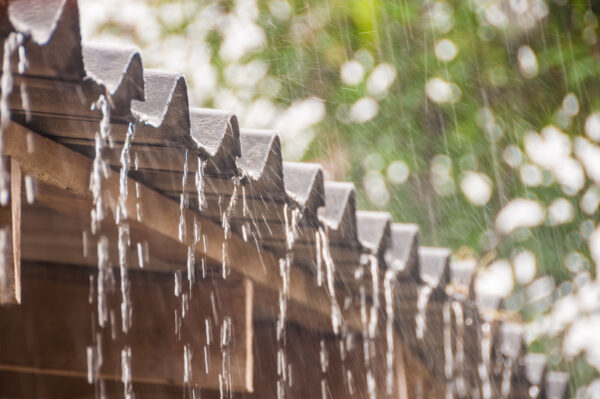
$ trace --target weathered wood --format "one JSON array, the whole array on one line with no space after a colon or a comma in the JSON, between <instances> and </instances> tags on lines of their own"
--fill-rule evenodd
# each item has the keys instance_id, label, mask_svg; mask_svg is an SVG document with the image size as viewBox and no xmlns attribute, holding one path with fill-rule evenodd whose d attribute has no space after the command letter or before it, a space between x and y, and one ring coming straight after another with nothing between
<instances>
[{"instance_id":1,"label":"weathered wood","mask_svg":"<svg viewBox=\"0 0 600 399\"><path fill-rule=\"evenodd\" d=\"M0 269L0 273L4 274L0 277L0 304L21 303L21 283L20 279L21 259L21 203L22 181L21 170L19 164L12 159L8 159L0 161L6 161L10 166L10 204L0 208L0 229L2 230L0 240L3 240L2 249Z\"/></svg>"},{"instance_id":2,"label":"weathered wood","mask_svg":"<svg viewBox=\"0 0 600 399\"><path fill-rule=\"evenodd\" d=\"M98 325L97 293L97 273L94 269L51 264L23 263L23 300L21 306L0 308L0 368L68 376L85 377L88 372L86 355L88 348L100 348L103 360L98 370L103 379L121 380L121 351L128 346L131 350L131 372L133 381L152 384L184 385L219 389L219 374L231 373L231 385L237 391L250 393L253 389L252 317L253 287L249 280L210 282L196 282L188 290L186 278L182 279L184 295L174 296L174 276L162 273L128 272L132 314L131 328L125 334L122 329L120 278L115 270L115 287L106 286L109 320L104 328ZM184 384L184 348L187 344L192 350L190 383ZM227 340L223 338L222 329L230 329ZM180 324L179 332L175 331L178 319Z\"/></svg>"}]
</instances>

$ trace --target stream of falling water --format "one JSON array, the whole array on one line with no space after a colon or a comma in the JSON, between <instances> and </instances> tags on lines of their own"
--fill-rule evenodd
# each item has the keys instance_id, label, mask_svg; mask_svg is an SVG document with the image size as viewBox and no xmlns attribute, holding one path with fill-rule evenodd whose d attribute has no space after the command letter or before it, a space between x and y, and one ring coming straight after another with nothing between
<instances>
[{"instance_id":1,"label":"stream of falling water","mask_svg":"<svg viewBox=\"0 0 600 399\"><path fill-rule=\"evenodd\" d=\"M444 360L444 371L446 382L446 399L453 399L453 383L452 379L454 370L454 365L452 347L451 310L451 303L445 302L442 309L443 319L443 338Z\"/></svg>"},{"instance_id":2,"label":"stream of falling water","mask_svg":"<svg viewBox=\"0 0 600 399\"><path fill-rule=\"evenodd\" d=\"M228 243L231 237L231 223L230 225L231 216L237 200L239 189L241 185L241 179L237 176L232 177L233 187L232 193L227 207L221 215L222 226L224 230L224 238L222 246L222 273L223 279L227 279L230 273L228 253Z\"/></svg>"},{"instance_id":3,"label":"stream of falling water","mask_svg":"<svg viewBox=\"0 0 600 399\"><path fill-rule=\"evenodd\" d=\"M481 326L480 330L481 334L480 348L481 362L478 368L478 373L480 378L481 388L481 395L483 399L492 399L492 393L489 373L491 358L491 324L486 320Z\"/></svg>"},{"instance_id":4,"label":"stream of falling water","mask_svg":"<svg viewBox=\"0 0 600 399\"><path fill-rule=\"evenodd\" d=\"M320 230L318 230L315 234L316 257L316 266L317 280L317 284L320 288L321 287L323 283L322 257L321 241L322 239Z\"/></svg>"},{"instance_id":5,"label":"stream of falling water","mask_svg":"<svg viewBox=\"0 0 600 399\"><path fill-rule=\"evenodd\" d=\"M94 335L94 341L90 347L89 345L86 349L87 377L87 382L96 386L95 392L97 397L104 399L105 395L104 381L100 377L100 369L103 363L102 344L102 336L98 331ZM93 322L92 330L96 329Z\"/></svg>"},{"instance_id":6,"label":"stream of falling water","mask_svg":"<svg viewBox=\"0 0 600 399\"><path fill-rule=\"evenodd\" d=\"M104 219L104 209L102 187L102 180L108 176L108 167L103 157L102 151L105 145L111 143L110 136L111 132L110 121L110 100L104 94L100 94L98 101L92 105L92 110L100 109L102 116L99 126L99 130L95 136L95 154L92 171L90 178L90 190L92 193L94 207L91 212L91 227L93 235L97 232L100 226L100 222Z\"/></svg>"},{"instance_id":7,"label":"stream of falling water","mask_svg":"<svg viewBox=\"0 0 600 399\"><path fill-rule=\"evenodd\" d=\"M1 156L0 161L0 205L5 206L8 204L10 197L10 175L7 166L7 160L4 155L4 132L10 123L11 115L9 102L9 98L12 93L13 88L12 59L14 52L22 46L25 36L21 33L15 32L11 32L4 42L4 48L2 70L2 75L0 79L0 152Z\"/></svg>"},{"instance_id":8,"label":"stream of falling water","mask_svg":"<svg viewBox=\"0 0 600 399\"><path fill-rule=\"evenodd\" d=\"M279 292L279 310L276 328L276 335L278 347L277 356L277 370L278 374L277 391L278 399L284 399L286 390L285 385L288 379L287 374L288 365L287 360L286 345L287 341L286 332L287 304L289 297L289 281L291 262L291 256L289 255L279 260L280 276L282 280L282 287Z\"/></svg>"},{"instance_id":9,"label":"stream of falling water","mask_svg":"<svg viewBox=\"0 0 600 399\"><path fill-rule=\"evenodd\" d=\"M126 346L121 350L121 372L122 370L121 380L124 386L124 399L133 399L135 396L133 390L132 380L131 359L132 356L130 347Z\"/></svg>"},{"instance_id":10,"label":"stream of falling water","mask_svg":"<svg viewBox=\"0 0 600 399\"><path fill-rule=\"evenodd\" d=\"M197 194L198 210L202 211L205 207L206 203L204 188L204 172L207 162L200 157L199 156L197 160L198 164L197 169L195 175L195 180L194 178Z\"/></svg>"},{"instance_id":11,"label":"stream of falling water","mask_svg":"<svg viewBox=\"0 0 600 399\"><path fill-rule=\"evenodd\" d=\"M463 398L467 396L467 390L464 372L465 359L464 346L465 326L463 306L460 301L454 300L452 303L452 310L453 310L456 328L456 344L454 360L455 383L454 384L455 389L459 397Z\"/></svg>"},{"instance_id":12,"label":"stream of falling water","mask_svg":"<svg viewBox=\"0 0 600 399\"><path fill-rule=\"evenodd\" d=\"M337 301L337 296L335 290L335 265L331 254L327 228L319 227L317 234L316 245L318 252L317 260L318 276L318 282L320 287L322 284L322 264L325 263L325 268L327 283L327 289L331 304L331 316L332 328L335 335L339 335L342 324L342 317L340 308Z\"/></svg>"},{"instance_id":13,"label":"stream of falling water","mask_svg":"<svg viewBox=\"0 0 600 399\"><path fill-rule=\"evenodd\" d=\"M377 333L378 319L379 310L380 302L379 295L380 291L379 286L379 265L377 256L373 255L369 255L368 261L372 283L372 304L370 308L369 327L369 338L374 339Z\"/></svg>"},{"instance_id":14,"label":"stream of falling water","mask_svg":"<svg viewBox=\"0 0 600 399\"><path fill-rule=\"evenodd\" d=\"M205 373L209 375L210 369L210 364L209 349L211 345L212 341L212 331L211 322L209 318L205 318L205 330L206 342L204 346L204 355Z\"/></svg>"},{"instance_id":15,"label":"stream of falling water","mask_svg":"<svg viewBox=\"0 0 600 399\"><path fill-rule=\"evenodd\" d=\"M221 341L222 363L222 368L219 376L220 394L222 399L226 398L231 399L233 398L233 392L231 368L231 351L233 332L233 325L230 317L224 317L221 328Z\"/></svg>"},{"instance_id":16,"label":"stream of falling water","mask_svg":"<svg viewBox=\"0 0 600 399\"><path fill-rule=\"evenodd\" d=\"M418 291L417 306L417 314L415 318L415 325L416 331L415 331L417 339L421 340L423 339L426 327L426 314L429 301L432 291L432 287L426 284L419 287Z\"/></svg>"},{"instance_id":17,"label":"stream of falling water","mask_svg":"<svg viewBox=\"0 0 600 399\"><path fill-rule=\"evenodd\" d=\"M135 125L130 122L126 135L122 150L120 156L119 190L119 195L116 216L116 223L118 224L125 221L128 217L127 203L128 191L128 185L127 178L130 162L130 154L131 146L135 136Z\"/></svg>"},{"instance_id":18,"label":"stream of falling water","mask_svg":"<svg viewBox=\"0 0 600 399\"><path fill-rule=\"evenodd\" d=\"M191 390L192 379L193 375L192 364L193 354L192 350L191 345L187 344L184 347L183 355L184 371L183 381L184 387L184 397L192 397Z\"/></svg>"},{"instance_id":19,"label":"stream of falling water","mask_svg":"<svg viewBox=\"0 0 600 399\"><path fill-rule=\"evenodd\" d=\"M186 228L185 209L188 203L188 199L186 191L186 187L188 171L188 162L189 160L188 155L188 151L186 148L185 156L185 160L183 169L183 173L181 186L180 205L180 215L179 222L178 237L180 242L184 242L186 233Z\"/></svg>"},{"instance_id":20,"label":"stream of falling water","mask_svg":"<svg viewBox=\"0 0 600 399\"><path fill-rule=\"evenodd\" d=\"M297 208L290 208L286 202L283 209L283 214L286 242L286 252L285 257L279 259L279 269L281 280L281 287L279 291L279 309L276 326L277 352L277 399L283 399L286 395L286 385L291 386L292 380L291 375L291 364L288 364L286 347L287 345L286 324L287 316L287 308L290 292L290 271L293 260L293 250L297 236L297 231L300 213Z\"/></svg>"},{"instance_id":21,"label":"stream of falling water","mask_svg":"<svg viewBox=\"0 0 600 399\"><path fill-rule=\"evenodd\" d=\"M363 352L365 363L368 366L370 362L368 343L367 336L368 338L368 319L366 299L366 292L364 286L361 284L359 288L360 302L360 310L362 333Z\"/></svg>"},{"instance_id":22,"label":"stream of falling water","mask_svg":"<svg viewBox=\"0 0 600 399\"><path fill-rule=\"evenodd\" d=\"M321 379L321 391L322 399L327 399L327 382L325 377L328 369L329 364L328 353L326 348L324 339L320 339L320 350L319 354L322 378Z\"/></svg>"},{"instance_id":23,"label":"stream of falling water","mask_svg":"<svg viewBox=\"0 0 600 399\"><path fill-rule=\"evenodd\" d=\"M108 321L107 295L107 291L111 291L114 284L114 278L110 264L108 248L109 244L108 238L103 235L99 237L97 245L98 270L97 285L97 301L98 323L100 327L104 327Z\"/></svg>"},{"instance_id":24,"label":"stream of falling water","mask_svg":"<svg viewBox=\"0 0 600 399\"><path fill-rule=\"evenodd\" d=\"M369 312L367 331L367 335L363 335L365 356L365 360L367 367L366 374L368 395L370 399L376 399L376 387L373 369L375 362L376 353L375 346L375 342L379 318L378 316L379 312L380 301L379 297L380 293L379 284L379 264L377 256L370 254L360 260L364 267L368 265L372 284L371 293L372 301ZM366 297L364 288L361 285L361 308L366 305Z\"/></svg>"},{"instance_id":25,"label":"stream of falling water","mask_svg":"<svg viewBox=\"0 0 600 399\"><path fill-rule=\"evenodd\" d=\"M26 79L23 79L20 83L20 89L21 105L25 115L25 120L28 124L31 120L31 109ZM29 65L27 57L26 50L23 39L18 47L19 60L17 69L20 76L24 76ZM35 200L35 186L33 178L31 175L25 175L23 179L25 188L26 200L28 204L33 204ZM27 140L27 150L29 154L33 153L33 144L32 133L28 133Z\"/></svg>"},{"instance_id":26,"label":"stream of falling water","mask_svg":"<svg viewBox=\"0 0 600 399\"><path fill-rule=\"evenodd\" d=\"M360 296L360 307L362 330L362 334L363 352L366 369L365 374L367 385L368 394L370 399L375 399L375 387L372 382L373 376L372 370L373 356L375 354L373 348L369 333L369 327L370 321L367 309L366 291L364 285L361 284L359 288ZM368 260L363 256L360 267L363 268ZM364 274L360 273L361 279Z\"/></svg>"},{"instance_id":27,"label":"stream of falling water","mask_svg":"<svg viewBox=\"0 0 600 399\"><path fill-rule=\"evenodd\" d=\"M384 283L384 292L386 315L386 393L390 396L393 392L395 380L394 375L394 359L395 355L394 340L394 299L395 283L397 279L397 272L394 270L388 270L385 272Z\"/></svg>"},{"instance_id":28,"label":"stream of falling water","mask_svg":"<svg viewBox=\"0 0 600 399\"><path fill-rule=\"evenodd\" d=\"M130 122L126 135L120 157L119 194L115 221L118 231L118 243L119 265L121 281L121 311L122 329L123 333L127 333L131 327L132 319L132 307L130 297L130 287L128 273L127 257L130 244L130 231L129 226L126 222L128 215L127 205L128 189L128 182L127 178L130 161L130 150L135 134L135 125Z\"/></svg>"},{"instance_id":29,"label":"stream of falling water","mask_svg":"<svg viewBox=\"0 0 600 399\"><path fill-rule=\"evenodd\" d=\"M239 177L236 176L232 178L233 188L228 205L224 212L222 214L222 226L224 230L224 236L225 240L229 240L231 236L231 226L230 221L232 212L237 200L238 193L241 182Z\"/></svg>"},{"instance_id":30,"label":"stream of falling water","mask_svg":"<svg viewBox=\"0 0 600 399\"><path fill-rule=\"evenodd\" d=\"M20 90L21 104L23 109L25 113L26 122L31 122L31 111L28 91L27 90L27 84L25 80L23 80L20 85ZM18 73L23 76L25 74L28 67L28 61L26 53L26 49L24 43L24 38L20 43L18 47L19 62L18 63Z\"/></svg>"},{"instance_id":31,"label":"stream of falling water","mask_svg":"<svg viewBox=\"0 0 600 399\"><path fill-rule=\"evenodd\" d=\"M130 236L129 227L127 224L121 223L118 227L118 242L119 264L120 271L121 305L122 329L122 333L127 333L132 324L132 307L130 297L130 288L127 265L127 249L130 244Z\"/></svg>"}]
</instances>

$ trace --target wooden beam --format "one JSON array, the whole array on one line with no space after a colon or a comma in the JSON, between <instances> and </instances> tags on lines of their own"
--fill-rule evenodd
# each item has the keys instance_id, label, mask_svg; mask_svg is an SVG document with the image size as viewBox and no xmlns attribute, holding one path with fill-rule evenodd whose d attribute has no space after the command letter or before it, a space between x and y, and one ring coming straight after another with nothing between
<instances>
[{"instance_id":1,"label":"wooden beam","mask_svg":"<svg viewBox=\"0 0 600 399\"><path fill-rule=\"evenodd\" d=\"M205 257L214 263L222 262L225 247L227 262L232 271L272 291L279 292L282 286L281 278L272 278L279 275L279 261L274 255L246 242L235 234L226 240L223 228L189 209L184 209L183 215L186 220L184 239L179 243L179 225L180 213L179 204L148 187L127 178L128 194L126 208L130 217L128 221L133 235L140 233L137 239L153 240L160 246L174 248L181 259L186 259L188 246L193 246L193 220L198 220L203 234L207 237L206 246L201 243L195 244L196 258ZM35 202L61 212L74 211L86 216L92 208L92 194L89 189L89 180L93 165L92 160L64 146L31 131L20 125L13 123L4 132L4 153L14 158L25 172L37 181L52 187L56 192L65 191L75 196L76 200L63 201L57 194L40 195L39 191ZM291 268L289 299L308 311L330 316L330 301L324 289L315 285L312 277L299 270ZM108 207L114 212L119 194L119 175L112 171L108 171L108 176L102 180L103 197ZM143 216L138 220L135 216L139 207ZM351 325L350 328L359 329L360 325ZM28 151L33 146L33 152Z\"/></svg>"},{"instance_id":2,"label":"wooden beam","mask_svg":"<svg viewBox=\"0 0 600 399\"><path fill-rule=\"evenodd\" d=\"M23 368L7 368L0 366L0 398L23 399L56 398L89 399L96 399L100 396L97 391L99 387L88 383L85 376L67 374L54 374L35 369ZM133 381L132 385L136 397L147 399L177 399L194 397L186 387L164 384ZM123 383L119 380L105 380L103 389L106 398L122 397L124 393ZM196 398L209 399L221 399L220 391L213 389L193 389ZM247 398L251 395L246 393L235 393L231 399Z\"/></svg>"},{"instance_id":3,"label":"wooden beam","mask_svg":"<svg viewBox=\"0 0 600 399\"><path fill-rule=\"evenodd\" d=\"M253 286L249 280L207 281L197 282L188 289L186 280L182 278L186 300L183 293L178 296L174 295L174 277L168 274L130 271L128 275L132 315L131 329L125 334L122 329L120 278L116 272L114 286L105 285L108 312L110 316L105 327L99 327L97 302L89 299L98 295L96 269L27 262L23 266L23 300L20 306L0 308L0 370L10 370L38 374L46 374L86 378L88 374L88 351L92 350L94 361L102 357L93 381L103 379L120 381L121 377L122 352L126 347L131 349L131 375L134 382L219 389L220 375L231 379L232 389L239 392L253 392L253 333L252 318ZM186 344L191 351L189 380L184 384L185 365L184 354Z\"/></svg>"},{"instance_id":4,"label":"wooden beam","mask_svg":"<svg viewBox=\"0 0 600 399\"><path fill-rule=\"evenodd\" d=\"M0 162L6 161L10 167L10 204L0 208L0 228L2 231L0 235L2 250L0 266L4 270L0 270L0 304L12 304L21 302L21 284L20 280L21 258L21 203L22 181L21 170L19 164L13 159L9 158Z\"/></svg>"}]
</instances>

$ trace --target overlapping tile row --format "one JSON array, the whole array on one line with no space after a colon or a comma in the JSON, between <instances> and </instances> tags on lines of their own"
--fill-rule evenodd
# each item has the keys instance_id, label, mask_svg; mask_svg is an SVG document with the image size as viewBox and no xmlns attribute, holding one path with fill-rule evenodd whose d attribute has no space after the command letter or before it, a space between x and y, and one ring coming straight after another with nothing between
<instances>
[{"instance_id":1,"label":"overlapping tile row","mask_svg":"<svg viewBox=\"0 0 600 399\"><path fill-rule=\"evenodd\" d=\"M73 0L18 0L1 3L0 36L24 44L27 62L24 72L17 53L3 54L4 66L11 65L15 90L9 99L12 119L83 154L94 156L95 136L102 118L109 118L113 145L103 151L104 158L115 170L121 166L120 156L130 124L136 126L133 144L134 164L128 175L177 201L183 197L185 206L199 209L204 216L229 227L245 239L282 257L293 253L294 266L310 274L318 274L317 259L326 239L329 253L335 267L338 302L359 306L359 287L367 287L367 305L378 304L377 313L384 319L384 278L394 276L393 303L395 326L407 347L416 354L456 397L529 397L562 398L567 394L565 374L547 371L545 356L525 353L522 327L517 323L497 316L498 298L476 298L473 289L474 270L461 269L453 264L449 249L420 247L417 226L393 223L388 213L357 211L355 187L350 183L324 181L322 167L316 164L283 162L280 141L276 132L240 129L235 115L226 111L196 108L189 104L185 79L181 74L144 68L137 49L81 43L77 2ZM111 105L104 109L96 102L103 96ZM410 392L409 397L417 397L418 392Z\"/></svg>"}]
</instances>

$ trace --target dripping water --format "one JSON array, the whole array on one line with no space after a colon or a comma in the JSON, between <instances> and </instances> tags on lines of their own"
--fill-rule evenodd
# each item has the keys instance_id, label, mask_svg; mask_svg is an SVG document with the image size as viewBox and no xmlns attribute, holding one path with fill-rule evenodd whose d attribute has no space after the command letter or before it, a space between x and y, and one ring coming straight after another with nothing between
<instances>
[{"instance_id":1,"label":"dripping water","mask_svg":"<svg viewBox=\"0 0 600 399\"><path fill-rule=\"evenodd\" d=\"M223 279L227 279L229 275L230 271L229 267L228 250L228 243L231 237L231 226L230 221L233 210L237 201L238 192L241 181L237 175L232 178L233 186L233 190L227 207L224 212L221 213L221 219L222 225L224 232L224 240L222 244L222 273Z\"/></svg>"},{"instance_id":2,"label":"dripping water","mask_svg":"<svg viewBox=\"0 0 600 399\"><path fill-rule=\"evenodd\" d=\"M129 225L125 222L128 217L127 203L128 193L128 173L130 161L130 150L135 134L135 125L130 122L120 156L119 194L115 219L118 231L118 245L121 297L121 329L123 333L127 333L131 327L132 319L132 308L130 296L130 289L127 260L130 243L130 234Z\"/></svg>"},{"instance_id":3,"label":"dripping water","mask_svg":"<svg viewBox=\"0 0 600 399\"><path fill-rule=\"evenodd\" d=\"M20 85L20 94L22 107L25 113L26 122L29 123L31 120L31 110L28 91L27 90L27 85L25 80L23 80ZM26 71L28 67L28 61L25 47L23 43L24 40L22 40L18 47L18 53L19 57L18 66L18 72L21 76L25 75Z\"/></svg>"},{"instance_id":4,"label":"dripping water","mask_svg":"<svg viewBox=\"0 0 600 399\"><path fill-rule=\"evenodd\" d=\"M290 263L289 258L279 258L279 266L280 276L282 280L282 288L279 293L279 311L277 323L277 340L280 341L283 339L285 324L287 312L287 302L289 295L289 281Z\"/></svg>"},{"instance_id":5,"label":"dripping water","mask_svg":"<svg viewBox=\"0 0 600 399\"><path fill-rule=\"evenodd\" d=\"M28 204L33 204L35 201L35 182L32 175L25 175L24 178L25 192L26 196L26 200Z\"/></svg>"},{"instance_id":6,"label":"dripping water","mask_svg":"<svg viewBox=\"0 0 600 399\"><path fill-rule=\"evenodd\" d=\"M99 239L97 245L98 270L97 285L97 301L98 323L103 328L108 320L107 299L107 291L111 290L113 282L112 269L110 265L108 248L109 242L106 236L102 235Z\"/></svg>"},{"instance_id":7,"label":"dripping water","mask_svg":"<svg viewBox=\"0 0 600 399\"><path fill-rule=\"evenodd\" d=\"M187 251L187 276L189 284L189 289L191 294L192 284L195 280L195 253L194 246L188 246Z\"/></svg>"},{"instance_id":8,"label":"dripping water","mask_svg":"<svg viewBox=\"0 0 600 399\"><path fill-rule=\"evenodd\" d=\"M376 399L375 380L372 370L369 368L367 371L367 386L369 397L369 399Z\"/></svg>"},{"instance_id":9,"label":"dripping water","mask_svg":"<svg viewBox=\"0 0 600 399\"><path fill-rule=\"evenodd\" d=\"M320 231L316 231L315 234L316 256L317 281L317 286L321 287L323 283L322 257L321 240L321 236Z\"/></svg>"},{"instance_id":10,"label":"dripping water","mask_svg":"<svg viewBox=\"0 0 600 399\"><path fill-rule=\"evenodd\" d=\"M221 343L220 343L222 355L222 367L221 372L219 375L219 380L221 388L221 397L231 399L233 398L232 376L231 371L231 350L233 331L233 325L230 317L224 317L221 328Z\"/></svg>"},{"instance_id":11,"label":"dripping water","mask_svg":"<svg viewBox=\"0 0 600 399\"><path fill-rule=\"evenodd\" d=\"M231 229L230 220L232 212L237 200L238 193L239 187L241 182L239 177L235 176L232 179L233 184L233 188L228 205L224 212L222 214L222 226L224 230L224 236L225 240L229 240L231 236Z\"/></svg>"},{"instance_id":12,"label":"dripping water","mask_svg":"<svg viewBox=\"0 0 600 399\"><path fill-rule=\"evenodd\" d=\"M394 302L393 297L396 278L396 272L392 270L387 270L384 279L384 292L386 315L386 342L387 346L386 355L386 393L390 395L392 394L394 386L394 371L393 369L395 352L394 343Z\"/></svg>"},{"instance_id":13,"label":"dripping water","mask_svg":"<svg viewBox=\"0 0 600 399\"><path fill-rule=\"evenodd\" d=\"M136 396L134 396L132 381L131 360L131 348L125 345L125 348L121 350L121 369L122 371L121 378L124 388L124 395L125 399L132 399Z\"/></svg>"},{"instance_id":14,"label":"dripping water","mask_svg":"<svg viewBox=\"0 0 600 399\"><path fill-rule=\"evenodd\" d=\"M198 156L198 164L195 176L195 184L197 192L198 202L198 208L201 212L203 210L206 204L204 189L204 172L207 161L202 159Z\"/></svg>"},{"instance_id":15,"label":"dripping water","mask_svg":"<svg viewBox=\"0 0 600 399\"><path fill-rule=\"evenodd\" d=\"M136 244L138 261L138 266L142 269L143 269L149 257L148 243L149 242L145 241L143 242L139 242Z\"/></svg>"},{"instance_id":16,"label":"dripping water","mask_svg":"<svg viewBox=\"0 0 600 399\"><path fill-rule=\"evenodd\" d=\"M118 227L118 242L119 262L119 266L121 278L121 282L120 286L121 290L121 306L122 328L123 333L127 333L132 324L132 307L130 297L130 289L127 265L127 250L130 244L130 240L129 225L122 223Z\"/></svg>"},{"instance_id":17,"label":"dripping water","mask_svg":"<svg viewBox=\"0 0 600 399\"><path fill-rule=\"evenodd\" d=\"M90 190L92 193L94 207L91 212L91 227L94 234L98 231L100 222L104 219L104 208L102 194L102 179L108 176L108 168L102 154L104 146L111 143L110 110L110 101L108 97L103 94L101 94L96 102L92 106L92 110L100 109L102 116L99 126L99 130L95 136L95 154L92 171L90 178Z\"/></svg>"},{"instance_id":18,"label":"dripping water","mask_svg":"<svg viewBox=\"0 0 600 399\"><path fill-rule=\"evenodd\" d=\"M467 391L464 374L465 355L464 352L464 341L465 327L464 314L462 305L459 301L455 300L452 303L452 309L455 317L456 329L456 343L455 366L455 370L457 373L455 387L460 397L466 397Z\"/></svg>"},{"instance_id":19,"label":"dripping water","mask_svg":"<svg viewBox=\"0 0 600 399\"><path fill-rule=\"evenodd\" d=\"M12 63L12 57L14 53L22 44L25 38L22 33L15 32L11 32L4 42L4 47L2 71L2 75L0 79L0 152L1 155L0 162L0 205L5 206L8 204L10 195L10 179L9 172L7 168L7 160L4 155L4 133L10 123L11 113L10 109L9 98L12 93L13 88Z\"/></svg>"},{"instance_id":20,"label":"dripping water","mask_svg":"<svg viewBox=\"0 0 600 399\"><path fill-rule=\"evenodd\" d=\"M321 226L317 231L316 244L317 248L320 252L317 258L317 267L320 271L318 275L321 279L320 285L322 285L322 263L325 263L325 268L327 280L327 288L331 304L331 318L333 331L335 335L339 335L342 321L341 311L338 304L335 289L335 265L330 250L328 231Z\"/></svg>"},{"instance_id":21,"label":"dripping water","mask_svg":"<svg viewBox=\"0 0 600 399\"><path fill-rule=\"evenodd\" d=\"M180 242L184 242L186 231L185 209L187 206L187 199L186 186L188 170L188 151L186 148L185 156L185 160L183 169L182 184L180 199L180 213L179 224L178 237Z\"/></svg>"},{"instance_id":22,"label":"dripping water","mask_svg":"<svg viewBox=\"0 0 600 399\"><path fill-rule=\"evenodd\" d=\"M176 271L175 273L174 271L174 294L177 298L181 295L182 291L182 278L181 273L180 271Z\"/></svg>"},{"instance_id":23,"label":"dripping water","mask_svg":"<svg viewBox=\"0 0 600 399\"><path fill-rule=\"evenodd\" d=\"M87 378L88 384L93 384L95 380L95 362L94 347L89 345L86 349L87 367Z\"/></svg>"},{"instance_id":24,"label":"dripping water","mask_svg":"<svg viewBox=\"0 0 600 399\"><path fill-rule=\"evenodd\" d=\"M372 304L370 309L369 328L369 338L374 340L377 330L378 321L379 305L379 288L378 269L379 269L377 256L373 255L369 255L368 260L370 268L370 273L372 281L372 297L373 295Z\"/></svg>"},{"instance_id":25,"label":"dripping water","mask_svg":"<svg viewBox=\"0 0 600 399\"><path fill-rule=\"evenodd\" d=\"M31 111L26 81L24 79L20 86L20 92L22 107L25 112L26 123L31 121ZM27 204L33 204L35 200L35 189L33 177L30 175L25 175L24 178L26 197ZM19 54L18 73L21 75L25 75L28 65L25 46L21 43L18 50ZM28 132L27 141L27 148L29 154L33 153L33 135Z\"/></svg>"},{"instance_id":26,"label":"dripping water","mask_svg":"<svg viewBox=\"0 0 600 399\"><path fill-rule=\"evenodd\" d=\"M417 314L415 318L416 337L420 340L423 339L426 327L426 314L429 301L432 291L432 287L428 285L424 285L419 288L418 292L417 307Z\"/></svg>"},{"instance_id":27,"label":"dripping water","mask_svg":"<svg viewBox=\"0 0 600 399\"><path fill-rule=\"evenodd\" d=\"M483 399L491 399L492 393L489 372L490 368L491 344L491 324L487 321L481 324L481 335L480 348L482 361L479 365L478 370L481 386L482 395Z\"/></svg>"},{"instance_id":28,"label":"dripping water","mask_svg":"<svg viewBox=\"0 0 600 399\"><path fill-rule=\"evenodd\" d=\"M103 363L102 348L102 335L99 333L95 333L95 344L87 347L86 348L87 380L88 384L96 384L100 378L100 369ZM102 394L101 397L105 397Z\"/></svg>"},{"instance_id":29,"label":"dripping water","mask_svg":"<svg viewBox=\"0 0 600 399\"><path fill-rule=\"evenodd\" d=\"M184 376L183 380L184 384L188 385L191 384L192 380L192 359L193 355L191 347L189 344L185 344L187 345L184 345Z\"/></svg>"},{"instance_id":30,"label":"dripping water","mask_svg":"<svg viewBox=\"0 0 600 399\"><path fill-rule=\"evenodd\" d=\"M122 150L120 156L119 192L118 202L116 216L116 223L118 224L128 218L127 202L128 192L128 182L127 178L130 161L130 150L135 134L135 125L130 122L126 135Z\"/></svg>"},{"instance_id":31,"label":"dripping water","mask_svg":"<svg viewBox=\"0 0 600 399\"><path fill-rule=\"evenodd\" d=\"M453 399L452 386L452 381L454 365L453 361L452 344L451 313L451 303L445 302L442 309L443 319L443 339L444 361L444 371L446 379L446 399Z\"/></svg>"}]
</instances>

